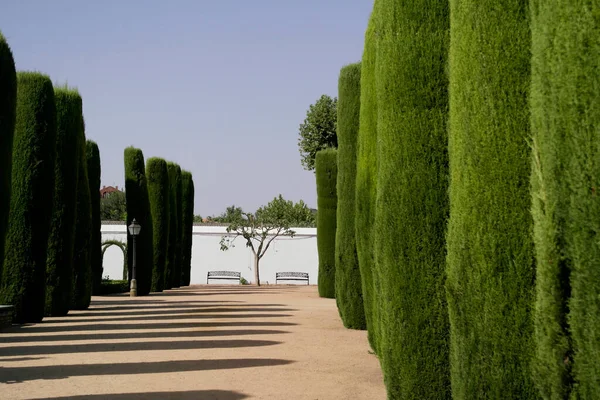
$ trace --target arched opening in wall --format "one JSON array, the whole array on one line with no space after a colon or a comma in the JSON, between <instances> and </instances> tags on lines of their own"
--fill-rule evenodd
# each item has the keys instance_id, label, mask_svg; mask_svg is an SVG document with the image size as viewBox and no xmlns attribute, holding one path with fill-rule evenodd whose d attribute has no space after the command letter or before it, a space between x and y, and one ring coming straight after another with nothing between
<instances>
[{"instance_id":1,"label":"arched opening in wall","mask_svg":"<svg viewBox=\"0 0 600 400\"><path fill-rule=\"evenodd\" d=\"M127 246L124 242L116 240L108 240L102 243L102 252L103 278L107 276L112 280L128 280L127 257ZM117 262L122 258L122 262Z\"/></svg>"}]
</instances>

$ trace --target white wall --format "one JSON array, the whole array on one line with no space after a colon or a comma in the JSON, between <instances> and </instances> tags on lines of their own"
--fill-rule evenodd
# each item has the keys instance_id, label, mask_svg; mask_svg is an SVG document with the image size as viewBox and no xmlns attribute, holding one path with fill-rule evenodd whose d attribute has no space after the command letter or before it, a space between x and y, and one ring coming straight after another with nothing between
<instances>
[{"instance_id":1,"label":"white wall","mask_svg":"<svg viewBox=\"0 0 600 400\"><path fill-rule=\"evenodd\" d=\"M239 271L246 280L253 283L254 279L252 251L246 247L242 237L238 238L234 241L235 246L226 251L221 251L219 243L222 236L226 234L225 227L201 226L193 226L191 284L205 284L207 272L216 270ZM297 235L293 238L281 237L274 240L260 264L261 283L275 284L275 273L288 271L309 273L310 284L317 284L318 262L316 235L316 228L293 228ZM112 279L122 279L123 255L121 250L116 246L111 246L105 253L103 264L103 277L107 275ZM126 225L102 224L102 240L118 240L126 242ZM238 284L234 281L225 281L210 280L216 284ZM305 284L305 282L286 281L282 283L291 283Z\"/></svg>"}]
</instances>

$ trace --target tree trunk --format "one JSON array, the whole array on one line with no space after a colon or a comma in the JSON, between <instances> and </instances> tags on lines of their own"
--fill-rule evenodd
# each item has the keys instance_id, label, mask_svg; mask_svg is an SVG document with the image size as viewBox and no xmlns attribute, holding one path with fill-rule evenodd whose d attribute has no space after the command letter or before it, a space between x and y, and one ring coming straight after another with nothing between
<instances>
[{"instance_id":1,"label":"tree trunk","mask_svg":"<svg viewBox=\"0 0 600 400\"><path fill-rule=\"evenodd\" d=\"M255 275L255 279L257 286L260 286L259 266L259 263L260 259L257 254L255 254L254 269Z\"/></svg>"}]
</instances>

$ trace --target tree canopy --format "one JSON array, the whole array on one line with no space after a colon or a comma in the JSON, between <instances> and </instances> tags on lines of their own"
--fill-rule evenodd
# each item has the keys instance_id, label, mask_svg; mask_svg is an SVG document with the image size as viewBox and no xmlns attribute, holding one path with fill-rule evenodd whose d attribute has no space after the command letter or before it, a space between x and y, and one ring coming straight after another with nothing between
<instances>
[{"instance_id":1,"label":"tree canopy","mask_svg":"<svg viewBox=\"0 0 600 400\"><path fill-rule=\"evenodd\" d=\"M301 163L305 170L314 171L314 164L316 153L320 150L330 147L337 148L338 144L337 137L337 98L332 98L327 95L322 95L314 104L310 105L305 119L299 128L299 135L298 144L301 157Z\"/></svg>"},{"instance_id":2,"label":"tree canopy","mask_svg":"<svg viewBox=\"0 0 600 400\"><path fill-rule=\"evenodd\" d=\"M120 191L116 191L111 193L106 197L100 199L100 216L102 221L125 221L127 213L126 206L126 197L124 192Z\"/></svg>"}]
</instances>

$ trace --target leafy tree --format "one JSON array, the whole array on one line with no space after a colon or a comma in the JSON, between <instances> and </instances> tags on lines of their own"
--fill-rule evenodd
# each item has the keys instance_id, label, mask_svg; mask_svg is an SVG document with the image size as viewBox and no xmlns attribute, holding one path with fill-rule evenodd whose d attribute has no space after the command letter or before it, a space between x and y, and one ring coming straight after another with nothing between
<instances>
[{"instance_id":1,"label":"leafy tree","mask_svg":"<svg viewBox=\"0 0 600 400\"><path fill-rule=\"evenodd\" d=\"M110 193L107 197L100 199L100 216L102 221L125 221L127 216L126 201L126 197L125 192L118 191Z\"/></svg>"},{"instance_id":2,"label":"leafy tree","mask_svg":"<svg viewBox=\"0 0 600 400\"><path fill-rule=\"evenodd\" d=\"M337 148L338 144L337 135L337 98L332 98L326 95L322 95L315 104L310 105L304 122L300 125L299 132L300 137L298 141L299 150L301 155L301 163L304 169L311 171L316 167L314 165L316 153L320 150L330 147Z\"/></svg>"},{"instance_id":3,"label":"leafy tree","mask_svg":"<svg viewBox=\"0 0 600 400\"><path fill-rule=\"evenodd\" d=\"M222 223L232 223L240 220L243 216L243 212L242 208L232 205L227 207L225 211L218 216L209 217L212 221Z\"/></svg>"},{"instance_id":4,"label":"leafy tree","mask_svg":"<svg viewBox=\"0 0 600 400\"><path fill-rule=\"evenodd\" d=\"M291 221L296 212L295 207L298 205L286 200L280 195L266 205L260 208L253 214L242 211L237 220L231 222L227 229L228 236L223 236L220 242L221 250L225 251L234 246L234 242L238 237L242 237L245 241L245 245L251 249L255 257L254 268L256 285L260 286L259 262L266 253L273 240L280 236L287 236L292 237L296 234L291 228Z\"/></svg>"},{"instance_id":5,"label":"leafy tree","mask_svg":"<svg viewBox=\"0 0 600 400\"><path fill-rule=\"evenodd\" d=\"M199 223L203 222L203 219L201 215L194 215L193 218L193 222L195 223Z\"/></svg>"}]
</instances>

